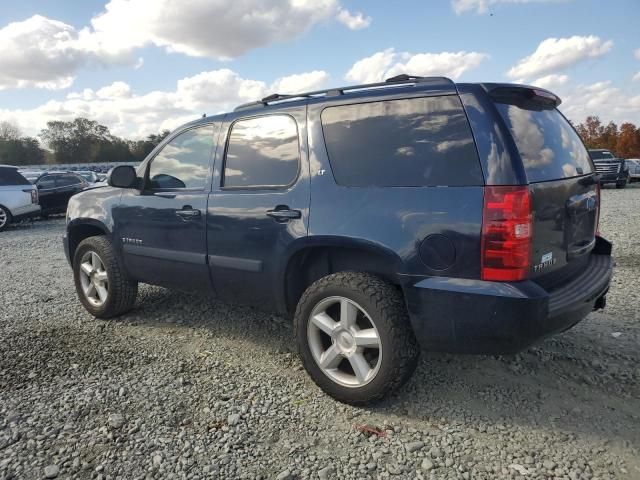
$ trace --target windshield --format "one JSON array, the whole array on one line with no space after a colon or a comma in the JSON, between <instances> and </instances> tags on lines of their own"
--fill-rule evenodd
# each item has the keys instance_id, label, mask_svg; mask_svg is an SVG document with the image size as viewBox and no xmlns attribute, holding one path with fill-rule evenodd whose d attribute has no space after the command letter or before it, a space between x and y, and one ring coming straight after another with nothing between
<instances>
[{"instance_id":1,"label":"windshield","mask_svg":"<svg viewBox=\"0 0 640 480\"><path fill-rule=\"evenodd\" d=\"M504 103L496 103L497 108L511 132L523 162L529 183L568 178L592 173L592 167L587 151L578 135L565 118L554 108L540 109L526 109L516 105Z\"/></svg>"},{"instance_id":2,"label":"windshield","mask_svg":"<svg viewBox=\"0 0 640 480\"><path fill-rule=\"evenodd\" d=\"M612 159L616 158L612 153L608 151L598 150L593 150L588 152L593 160L608 159Z\"/></svg>"}]
</instances>

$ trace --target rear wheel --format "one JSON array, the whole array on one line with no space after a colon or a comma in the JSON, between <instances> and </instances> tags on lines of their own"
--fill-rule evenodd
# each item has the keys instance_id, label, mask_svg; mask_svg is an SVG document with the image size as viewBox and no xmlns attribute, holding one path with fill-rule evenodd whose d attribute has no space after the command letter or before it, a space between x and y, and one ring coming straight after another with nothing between
<instances>
[{"instance_id":1,"label":"rear wheel","mask_svg":"<svg viewBox=\"0 0 640 480\"><path fill-rule=\"evenodd\" d=\"M379 400L402 385L411 375L415 368L419 354L417 343L410 325L405 305L401 294L395 287L372 275L353 272L341 272L324 277L313 284L305 291L297 307L295 318L295 326L299 350L303 364L315 383L328 394L340 401L353 404L364 404Z\"/></svg>"},{"instance_id":2,"label":"rear wheel","mask_svg":"<svg viewBox=\"0 0 640 480\"><path fill-rule=\"evenodd\" d=\"M0 205L0 231L2 231L11 223L12 219L11 213L4 207Z\"/></svg>"},{"instance_id":3,"label":"rear wheel","mask_svg":"<svg viewBox=\"0 0 640 480\"><path fill-rule=\"evenodd\" d=\"M135 302L137 294L137 282L130 280L127 276L114 253L111 243L107 238L100 236L94 236L81 241L74 254L73 266L74 278L77 293L82 304L91 314L98 318L107 319L124 313L132 308Z\"/></svg>"}]
</instances>

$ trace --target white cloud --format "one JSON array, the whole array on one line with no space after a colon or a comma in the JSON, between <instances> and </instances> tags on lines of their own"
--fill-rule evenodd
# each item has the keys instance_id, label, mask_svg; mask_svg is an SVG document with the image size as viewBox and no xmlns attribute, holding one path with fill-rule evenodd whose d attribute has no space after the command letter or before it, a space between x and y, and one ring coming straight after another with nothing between
<instances>
[{"instance_id":1,"label":"white cloud","mask_svg":"<svg viewBox=\"0 0 640 480\"><path fill-rule=\"evenodd\" d=\"M27 135L35 135L51 120L71 120L80 116L95 120L109 127L113 134L129 138L138 138L165 128L172 129L187 121L195 119L205 112L213 114L230 110L239 104L259 99L283 88L293 92L318 88L329 76L323 71L316 71L279 78L270 85L262 81L244 78L228 68L200 73L177 81L175 90L169 91L154 91L143 94L133 94L129 85L123 82L115 82L98 90L88 89L70 93L61 101L52 100L32 109L0 110L0 120L7 120L18 125Z\"/></svg>"},{"instance_id":2,"label":"white cloud","mask_svg":"<svg viewBox=\"0 0 640 480\"><path fill-rule=\"evenodd\" d=\"M569 81L569 77L567 75L552 74L533 80L532 85L546 89L550 89L564 85Z\"/></svg>"},{"instance_id":3,"label":"white cloud","mask_svg":"<svg viewBox=\"0 0 640 480\"><path fill-rule=\"evenodd\" d=\"M301 34L319 22L329 19L339 11L339 0L237 0L233 2L192 0L111 0L105 7L105 11L91 19L92 31L89 35L104 45L109 45L116 51L152 44L165 48L170 52L178 52L192 56L225 59L236 57L250 50L276 42L286 41Z\"/></svg>"},{"instance_id":4,"label":"white cloud","mask_svg":"<svg viewBox=\"0 0 640 480\"><path fill-rule=\"evenodd\" d=\"M568 1L566 0L452 0L451 4L456 14L460 15L461 14L468 11L475 10L477 14L487 13L490 6L501 4L517 4L534 3L553 2Z\"/></svg>"},{"instance_id":5,"label":"white cloud","mask_svg":"<svg viewBox=\"0 0 640 480\"><path fill-rule=\"evenodd\" d=\"M337 20L352 30L357 30L361 29L366 28L370 25L372 20L371 17L366 16L360 12L353 14L345 9L341 8L338 13L336 17Z\"/></svg>"},{"instance_id":6,"label":"white cloud","mask_svg":"<svg viewBox=\"0 0 640 480\"><path fill-rule=\"evenodd\" d=\"M0 30L0 89L33 87L51 89L67 88L73 83L75 71L80 67L90 63L106 65L112 63L129 63L133 60L126 54L125 55L102 51L97 44L87 45L82 41L78 32L70 25L41 16L36 15L24 21L10 23Z\"/></svg>"},{"instance_id":7,"label":"white cloud","mask_svg":"<svg viewBox=\"0 0 640 480\"><path fill-rule=\"evenodd\" d=\"M382 81L387 78L403 73L422 76L445 75L457 80L465 71L476 67L489 56L483 53L462 51L458 52L424 53L415 54L407 53L397 53L391 48L357 61L346 74L346 78L351 81L361 83L370 83Z\"/></svg>"},{"instance_id":8,"label":"white cloud","mask_svg":"<svg viewBox=\"0 0 640 480\"><path fill-rule=\"evenodd\" d=\"M340 6L339 0L236 0L232 2L196 0L111 0L106 5L104 11L92 18L90 26L78 29L63 22L37 15L23 21L11 23L0 29L0 89L31 87L53 89L70 88L78 69L88 66L123 64L139 69L143 64L143 59L134 57L135 50L152 44L172 52L177 52L191 56L226 59L238 56L250 50L274 43L287 41L303 33L319 22L327 21L335 17L351 29L365 28L372 20L360 13L352 14Z\"/></svg>"},{"instance_id":9,"label":"white cloud","mask_svg":"<svg viewBox=\"0 0 640 480\"><path fill-rule=\"evenodd\" d=\"M522 59L506 73L511 78L530 78L551 73L568 67L589 58L595 58L605 54L612 48L613 44L612 40L604 41L596 36L574 36L567 38L549 38L541 42L534 53Z\"/></svg>"},{"instance_id":10,"label":"white cloud","mask_svg":"<svg viewBox=\"0 0 640 480\"><path fill-rule=\"evenodd\" d=\"M634 55L636 59L640 60L640 48L636 50L635 49Z\"/></svg>"},{"instance_id":11,"label":"white cloud","mask_svg":"<svg viewBox=\"0 0 640 480\"><path fill-rule=\"evenodd\" d=\"M316 71L300 74L296 74L285 77L279 78L272 84L271 89L273 93L288 94L317 90L326 85L329 78L329 75L324 71Z\"/></svg>"},{"instance_id":12,"label":"white cloud","mask_svg":"<svg viewBox=\"0 0 640 480\"><path fill-rule=\"evenodd\" d=\"M639 72L634 75L632 80L635 81L640 81L640 72Z\"/></svg>"},{"instance_id":13,"label":"white cloud","mask_svg":"<svg viewBox=\"0 0 640 480\"><path fill-rule=\"evenodd\" d=\"M560 108L574 123L580 123L589 115L597 115L605 121L611 120L619 124L625 122L631 122L635 124L640 124L640 95L628 90L624 91L613 85L611 81L603 81L592 84L573 86L565 91L556 92L564 100Z\"/></svg>"}]
</instances>

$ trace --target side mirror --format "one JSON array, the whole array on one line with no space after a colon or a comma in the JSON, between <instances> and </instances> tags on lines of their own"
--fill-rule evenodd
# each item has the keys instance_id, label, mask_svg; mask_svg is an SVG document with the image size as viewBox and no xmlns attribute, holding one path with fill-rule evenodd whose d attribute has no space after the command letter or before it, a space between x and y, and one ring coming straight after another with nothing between
<instances>
[{"instance_id":1,"label":"side mirror","mask_svg":"<svg viewBox=\"0 0 640 480\"><path fill-rule=\"evenodd\" d=\"M110 186L120 188L138 188L138 183L135 169L131 166L127 165L119 165L110 170L107 176L107 184Z\"/></svg>"}]
</instances>

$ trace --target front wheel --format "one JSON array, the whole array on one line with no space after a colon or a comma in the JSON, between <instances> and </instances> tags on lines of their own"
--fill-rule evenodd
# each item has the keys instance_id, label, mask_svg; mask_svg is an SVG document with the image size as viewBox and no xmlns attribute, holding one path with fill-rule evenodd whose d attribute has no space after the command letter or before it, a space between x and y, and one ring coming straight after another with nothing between
<instances>
[{"instance_id":1,"label":"front wheel","mask_svg":"<svg viewBox=\"0 0 640 480\"><path fill-rule=\"evenodd\" d=\"M94 236L81 241L74 254L73 263L74 280L79 299L88 312L97 318L106 319L122 314L131 309L135 302L137 294L137 282L130 280L125 273L113 251L111 243L107 238L100 236Z\"/></svg>"},{"instance_id":2,"label":"front wheel","mask_svg":"<svg viewBox=\"0 0 640 480\"><path fill-rule=\"evenodd\" d=\"M390 392L400 387L413 374L419 354L419 349L409 321L402 295L394 286L373 275L353 272L341 272L324 277L313 284L302 295L295 314L295 327L300 355L304 366L316 384L327 393L339 401L356 405L370 403L381 399Z\"/></svg>"}]
</instances>

